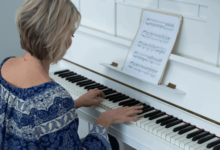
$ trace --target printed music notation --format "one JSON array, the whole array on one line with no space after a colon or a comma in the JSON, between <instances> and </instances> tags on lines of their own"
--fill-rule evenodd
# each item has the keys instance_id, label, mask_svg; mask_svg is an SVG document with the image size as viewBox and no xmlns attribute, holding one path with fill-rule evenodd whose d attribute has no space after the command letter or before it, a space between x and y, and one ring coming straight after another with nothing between
<instances>
[{"instance_id":1,"label":"printed music notation","mask_svg":"<svg viewBox=\"0 0 220 150\"><path fill-rule=\"evenodd\" d=\"M154 64L160 66L160 65L162 61L162 59L158 58L160 59L153 57L155 56L151 56L139 53L136 51L135 51L133 55L133 57L138 59L142 61L143 62L149 62L150 64Z\"/></svg>"},{"instance_id":2,"label":"printed music notation","mask_svg":"<svg viewBox=\"0 0 220 150\"><path fill-rule=\"evenodd\" d=\"M156 46L153 44L143 43L145 42L139 41L138 43L138 47L144 49L146 49L148 51L149 49L149 51L161 54L164 54L166 51L166 49L162 47Z\"/></svg>"},{"instance_id":3,"label":"printed music notation","mask_svg":"<svg viewBox=\"0 0 220 150\"><path fill-rule=\"evenodd\" d=\"M168 31L173 31L174 30L175 24L172 23L164 22L150 18L147 18L145 23L150 27L152 27L162 29Z\"/></svg>"},{"instance_id":4,"label":"printed music notation","mask_svg":"<svg viewBox=\"0 0 220 150\"><path fill-rule=\"evenodd\" d=\"M139 63L130 62L129 67L136 71L140 73L144 73L146 75L151 76L149 77L154 78L156 76L157 70L151 68L138 64Z\"/></svg>"},{"instance_id":5,"label":"printed music notation","mask_svg":"<svg viewBox=\"0 0 220 150\"><path fill-rule=\"evenodd\" d=\"M145 38L158 42L168 44L171 38L169 36L160 34L152 33L154 32L144 30L142 33L142 36Z\"/></svg>"},{"instance_id":6,"label":"printed music notation","mask_svg":"<svg viewBox=\"0 0 220 150\"><path fill-rule=\"evenodd\" d=\"M176 17L162 14L149 11L143 11L141 20L139 28L135 38L133 42L128 55L124 66L123 71L124 72L135 77L154 84L158 84L161 80L160 80L163 75L165 66L166 66L167 62L176 40L177 34L179 30L181 18Z\"/></svg>"}]
</instances>

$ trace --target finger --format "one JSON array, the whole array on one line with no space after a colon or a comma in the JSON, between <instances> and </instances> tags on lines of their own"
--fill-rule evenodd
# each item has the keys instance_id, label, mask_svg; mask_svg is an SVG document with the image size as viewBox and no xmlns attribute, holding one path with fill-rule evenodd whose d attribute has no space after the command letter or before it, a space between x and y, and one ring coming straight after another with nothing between
<instances>
[{"instance_id":1,"label":"finger","mask_svg":"<svg viewBox=\"0 0 220 150\"><path fill-rule=\"evenodd\" d=\"M141 113L144 111L142 110L131 110L127 112L127 115L131 116L132 115L136 114Z\"/></svg>"},{"instance_id":2,"label":"finger","mask_svg":"<svg viewBox=\"0 0 220 150\"><path fill-rule=\"evenodd\" d=\"M127 122L132 121L136 122L136 121L140 120L140 118L128 117L125 119Z\"/></svg>"},{"instance_id":3,"label":"finger","mask_svg":"<svg viewBox=\"0 0 220 150\"><path fill-rule=\"evenodd\" d=\"M103 91L99 90L97 91L97 95L100 95L100 97L105 98L105 93L104 95Z\"/></svg>"},{"instance_id":4,"label":"finger","mask_svg":"<svg viewBox=\"0 0 220 150\"><path fill-rule=\"evenodd\" d=\"M96 91L100 89L96 88L94 90Z\"/></svg>"},{"instance_id":5,"label":"finger","mask_svg":"<svg viewBox=\"0 0 220 150\"><path fill-rule=\"evenodd\" d=\"M135 106L129 107L132 109L141 109L145 106L141 105L139 106Z\"/></svg>"},{"instance_id":6,"label":"finger","mask_svg":"<svg viewBox=\"0 0 220 150\"><path fill-rule=\"evenodd\" d=\"M103 101L103 98L97 98L94 100L98 103L99 103Z\"/></svg>"}]
</instances>

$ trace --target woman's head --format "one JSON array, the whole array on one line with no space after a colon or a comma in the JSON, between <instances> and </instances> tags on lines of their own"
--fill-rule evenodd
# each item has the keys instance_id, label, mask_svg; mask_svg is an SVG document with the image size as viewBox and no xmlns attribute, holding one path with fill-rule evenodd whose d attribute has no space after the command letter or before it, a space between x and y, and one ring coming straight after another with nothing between
<instances>
[{"instance_id":1,"label":"woman's head","mask_svg":"<svg viewBox=\"0 0 220 150\"><path fill-rule=\"evenodd\" d=\"M16 23L18 27L19 33L20 35L21 47L32 55L36 57L40 60L50 60L54 64L58 62L65 54L70 45L71 45L70 35L74 34L74 33L79 26L81 18L80 14L74 5L70 0L26 0L22 6L18 9L16 16Z\"/></svg>"}]
</instances>

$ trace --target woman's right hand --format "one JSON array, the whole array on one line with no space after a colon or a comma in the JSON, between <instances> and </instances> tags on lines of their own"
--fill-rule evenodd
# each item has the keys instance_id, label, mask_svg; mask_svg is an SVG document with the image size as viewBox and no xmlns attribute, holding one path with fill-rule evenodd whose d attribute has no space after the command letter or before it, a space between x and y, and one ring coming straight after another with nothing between
<instances>
[{"instance_id":1,"label":"woman's right hand","mask_svg":"<svg viewBox=\"0 0 220 150\"><path fill-rule=\"evenodd\" d=\"M101 125L107 129L105 130L107 130L109 126L113 124L117 124L132 121L137 121L140 119L138 118L131 117L131 116L142 112L142 110L139 110L143 108L142 104L141 106L124 107L119 108L112 110L107 111L101 114L97 120L95 124L97 124Z\"/></svg>"}]
</instances>

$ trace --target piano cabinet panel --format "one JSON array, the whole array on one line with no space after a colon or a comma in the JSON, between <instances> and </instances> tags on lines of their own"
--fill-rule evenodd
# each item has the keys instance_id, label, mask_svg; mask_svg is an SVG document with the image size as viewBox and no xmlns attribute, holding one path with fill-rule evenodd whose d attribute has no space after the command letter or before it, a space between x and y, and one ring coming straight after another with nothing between
<instances>
[{"instance_id":1,"label":"piano cabinet panel","mask_svg":"<svg viewBox=\"0 0 220 150\"><path fill-rule=\"evenodd\" d=\"M81 25L92 28L103 31L106 31L106 8L107 0L80 0L80 8L82 17L81 24Z\"/></svg>"},{"instance_id":2,"label":"piano cabinet panel","mask_svg":"<svg viewBox=\"0 0 220 150\"><path fill-rule=\"evenodd\" d=\"M185 14L198 17L198 11L199 13L198 8L199 10L198 4L187 3L179 1L169 0L159 0L159 9L164 10L173 11L179 13Z\"/></svg>"},{"instance_id":3,"label":"piano cabinet panel","mask_svg":"<svg viewBox=\"0 0 220 150\"><path fill-rule=\"evenodd\" d=\"M208 14L208 6L204 6L200 5L199 12L199 17L203 18L207 18Z\"/></svg>"},{"instance_id":4,"label":"piano cabinet panel","mask_svg":"<svg viewBox=\"0 0 220 150\"><path fill-rule=\"evenodd\" d=\"M117 37L121 37L130 40L131 40L136 37L135 36L139 27L140 20L141 14L141 10L142 9L129 6L118 4L117 5L117 25L116 23L117 28L116 33Z\"/></svg>"},{"instance_id":5,"label":"piano cabinet panel","mask_svg":"<svg viewBox=\"0 0 220 150\"><path fill-rule=\"evenodd\" d=\"M206 22L201 21L199 20L195 20L187 18L184 18L182 27L173 50L172 53L177 55L185 57L191 59L201 61L203 60L205 52L205 45L206 41L205 30Z\"/></svg>"},{"instance_id":6,"label":"piano cabinet panel","mask_svg":"<svg viewBox=\"0 0 220 150\"><path fill-rule=\"evenodd\" d=\"M134 3L148 6L149 7L157 8L158 6L158 0L125 0L125 2L130 3Z\"/></svg>"}]
</instances>

